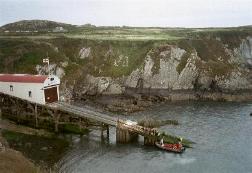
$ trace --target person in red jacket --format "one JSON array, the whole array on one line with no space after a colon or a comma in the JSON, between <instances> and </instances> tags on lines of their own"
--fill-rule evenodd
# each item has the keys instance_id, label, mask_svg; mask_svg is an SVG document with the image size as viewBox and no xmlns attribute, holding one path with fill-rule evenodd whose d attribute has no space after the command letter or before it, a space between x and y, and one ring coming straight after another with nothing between
<instances>
[{"instance_id":1,"label":"person in red jacket","mask_svg":"<svg viewBox=\"0 0 252 173\"><path fill-rule=\"evenodd\" d=\"M182 149L182 138L179 139L181 140L179 140L177 148L180 149Z\"/></svg>"}]
</instances>

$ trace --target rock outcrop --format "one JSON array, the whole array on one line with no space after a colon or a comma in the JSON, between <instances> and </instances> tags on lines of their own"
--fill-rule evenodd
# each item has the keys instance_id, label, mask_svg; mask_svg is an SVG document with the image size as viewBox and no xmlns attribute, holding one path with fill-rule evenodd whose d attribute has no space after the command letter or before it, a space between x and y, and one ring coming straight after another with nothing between
<instances>
[{"instance_id":1,"label":"rock outcrop","mask_svg":"<svg viewBox=\"0 0 252 173\"><path fill-rule=\"evenodd\" d=\"M252 66L252 37L247 37L247 38L243 40L240 46L240 54L245 60L248 64Z\"/></svg>"},{"instance_id":2,"label":"rock outcrop","mask_svg":"<svg viewBox=\"0 0 252 173\"><path fill-rule=\"evenodd\" d=\"M201 98L200 92L234 93L236 91L247 90L252 90L252 35L238 32L230 37L230 33L206 33L192 37L187 38L174 41L132 41L88 40L61 38L40 41L26 40L19 43L21 45L11 52L8 46L17 43L12 41L2 41L3 45L7 45L6 49L1 47L0 50L5 55L0 54L1 58L0 67L2 67L2 72L14 72L18 69L19 73L30 73L47 74L48 70L47 66L43 64L41 54L48 51L52 54L50 67L50 72L55 74L60 77L62 82L61 89L61 94L63 99L82 98L86 96L109 95L118 95L129 94L129 89L138 96L145 95L157 95L169 99L194 99ZM178 94L170 95L175 92L186 92L187 94ZM28 63L29 68L24 68L22 63ZM31 54L35 56L35 60L31 59ZM187 91L191 91L190 96ZM207 98L211 97L210 93Z\"/></svg>"},{"instance_id":3,"label":"rock outcrop","mask_svg":"<svg viewBox=\"0 0 252 173\"><path fill-rule=\"evenodd\" d=\"M197 54L196 50L193 50L190 54L184 50L179 48L175 46L167 46L165 51L160 52L159 57L159 68L157 72L153 74L153 69L155 65L154 60L155 56L153 59L150 55L147 55L145 59L143 68L134 70L128 77L126 81L126 87L136 87L140 80L142 83L141 87L144 88L158 89L179 90L205 89L210 90L213 83L220 89L229 90L252 89L252 85L248 78L246 74L251 73L250 70L241 68L238 63L242 62L245 58L245 64L249 64L249 59L252 54L251 52L248 52L248 45L246 45L246 50L242 49L240 54L235 54L235 51L230 58L237 59L237 61L225 62L225 63L230 65L230 69L221 69L225 71L229 71L223 75L221 71L219 75L213 75L212 72L215 68L207 64L210 63L201 59ZM181 67L182 59L184 54L187 54L187 58L182 69L177 69ZM244 47L244 41L240 47ZM223 61L220 57L217 61ZM225 66L220 68L226 68Z\"/></svg>"},{"instance_id":4,"label":"rock outcrop","mask_svg":"<svg viewBox=\"0 0 252 173\"><path fill-rule=\"evenodd\" d=\"M86 48L85 47L81 49L79 53L79 55L80 59L84 59L88 57L89 57L89 56L91 52L91 48L90 47Z\"/></svg>"}]
</instances>

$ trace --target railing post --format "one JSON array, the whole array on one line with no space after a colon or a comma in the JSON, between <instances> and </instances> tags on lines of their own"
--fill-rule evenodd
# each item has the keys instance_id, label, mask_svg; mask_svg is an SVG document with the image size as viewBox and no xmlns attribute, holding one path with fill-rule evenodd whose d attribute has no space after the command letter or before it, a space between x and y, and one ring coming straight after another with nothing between
<instances>
[{"instance_id":1,"label":"railing post","mask_svg":"<svg viewBox=\"0 0 252 173\"><path fill-rule=\"evenodd\" d=\"M1 93L0 95L0 121L2 118L2 111L3 99Z\"/></svg>"},{"instance_id":2,"label":"railing post","mask_svg":"<svg viewBox=\"0 0 252 173\"><path fill-rule=\"evenodd\" d=\"M104 126L102 122L101 127L101 138L105 137L103 135L103 126Z\"/></svg>"},{"instance_id":3,"label":"railing post","mask_svg":"<svg viewBox=\"0 0 252 173\"><path fill-rule=\"evenodd\" d=\"M109 138L109 125L108 124L106 129L107 131L107 138Z\"/></svg>"},{"instance_id":4,"label":"railing post","mask_svg":"<svg viewBox=\"0 0 252 173\"><path fill-rule=\"evenodd\" d=\"M37 129L38 125L38 112L37 107L38 107L36 103L35 105L34 111L35 115L35 126Z\"/></svg>"},{"instance_id":5,"label":"railing post","mask_svg":"<svg viewBox=\"0 0 252 173\"><path fill-rule=\"evenodd\" d=\"M55 132L58 132L58 127L60 116L60 114L58 110L55 110L54 113L55 129Z\"/></svg>"}]
</instances>

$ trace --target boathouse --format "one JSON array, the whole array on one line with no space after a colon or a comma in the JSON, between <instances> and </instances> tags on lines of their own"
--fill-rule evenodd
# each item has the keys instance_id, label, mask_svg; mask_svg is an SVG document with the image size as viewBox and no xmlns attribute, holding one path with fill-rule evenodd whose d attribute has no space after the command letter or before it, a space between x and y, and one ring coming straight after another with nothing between
<instances>
[{"instance_id":1,"label":"boathouse","mask_svg":"<svg viewBox=\"0 0 252 173\"><path fill-rule=\"evenodd\" d=\"M0 74L0 93L2 93L16 97L21 98L21 99L40 104L43 104L55 102L59 100L59 90L60 80L57 76L53 75L48 76L44 75L40 75L18 74Z\"/></svg>"}]
</instances>

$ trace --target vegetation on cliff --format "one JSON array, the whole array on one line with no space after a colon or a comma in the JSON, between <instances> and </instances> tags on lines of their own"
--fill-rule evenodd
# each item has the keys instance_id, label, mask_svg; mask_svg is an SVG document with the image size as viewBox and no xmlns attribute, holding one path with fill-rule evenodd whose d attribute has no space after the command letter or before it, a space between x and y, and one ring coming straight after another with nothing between
<instances>
[{"instance_id":1,"label":"vegetation on cliff","mask_svg":"<svg viewBox=\"0 0 252 173\"><path fill-rule=\"evenodd\" d=\"M251 65L251 46L250 42L252 34L251 27L225 28L208 28L204 29L194 28L190 29L184 28L144 28L122 27L97 27L90 25L76 26L54 22L46 21L21 21L16 23L3 26L0 30L0 73L46 73L46 66L42 63L42 59L48 55L50 58L52 71L62 78L63 90L68 93L80 95L87 94L94 95L103 93L112 94L120 94L124 92L124 87L157 88L173 90L184 89L197 89L206 90L211 89L211 85L216 84L215 88L230 89L248 89L252 83L249 77ZM68 32L52 32L52 30L59 27L65 28ZM15 30L21 30L22 28L31 32L16 32ZM41 31L36 32L32 29L39 29L40 27Z\"/></svg>"}]
</instances>

